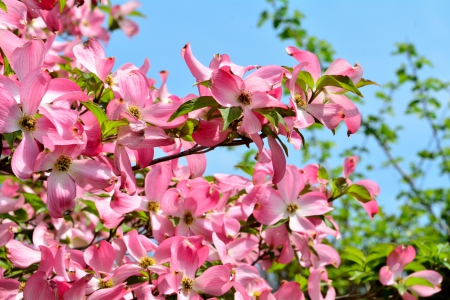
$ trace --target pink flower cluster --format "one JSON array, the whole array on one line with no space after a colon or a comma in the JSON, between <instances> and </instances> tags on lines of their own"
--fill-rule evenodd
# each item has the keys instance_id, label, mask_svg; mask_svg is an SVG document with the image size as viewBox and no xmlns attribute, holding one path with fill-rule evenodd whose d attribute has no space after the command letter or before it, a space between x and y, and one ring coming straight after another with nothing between
<instances>
[{"instance_id":1,"label":"pink flower cluster","mask_svg":"<svg viewBox=\"0 0 450 300\"><path fill-rule=\"evenodd\" d=\"M306 299L298 282L283 282L275 293L260 273L276 263L284 265L296 260L310 274L304 290L314 300L333 299L336 293L327 271L328 266L339 267L341 260L337 251L326 242L327 237L340 239L339 227L330 214L335 200L346 195L354 196L371 218L379 212L375 197L380 191L378 185L370 180L351 181L349 177L356 168L358 156L345 158L343 176L336 179L324 178L322 166L311 164L301 168L286 164L283 136L298 150L304 142L300 131L317 122L333 131L344 120L350 136L359 129L361 118L357 108L343 93L348 91L360 95L357 87L362 78L362 68L358 65L352 66L342 59L335 60L323 76L315 54L292 47L285 49L299 63L292 68L277 66L238 66L226 55L215 55L208 68L196 60L188 43L180 52L196 81L199 94L180 97L169 93L166 84L168 72L160 72L162 84L156 89L156 80L146 77L151 64L147 58L141 67L128 63L115 69L115 58L107 56L98 39L106 42L109 37L102 25L104 16L96 6L97 1L68 1L61 10L61 1L3 0L8 10L0 12L0 47L3 53L0 71L0 96L1 172L11 176L2 183L0 197L0 254L7 259L0 265L0 299L174 299L216 299L224 295L238 299ZM257 147L256 163L251 168L251 179L239 175L217 174L212 177L203 177L207 162L205 153L217 147L249 144L253 142ZM135 10L139 3L131 2L121 6L103 7L129 37L138 31L137 24L124 18ZM394 258L388 258L388 265L379 272L383 285L400 284L404 264L397 265ZM425 277L435 286L439 281L435 273L418 273L415 277ZM432 290L407 286L419 295L430 295ZM70 42L57 42L56 35L75 36ZM290 93L289 100L283 103L283 88ZM159 148L166 156L155 158L155 148ZM179 157L186 157L187 166L179 165ZM81 35L90 38L81 43Z\"/></svg>"}]
</instances>

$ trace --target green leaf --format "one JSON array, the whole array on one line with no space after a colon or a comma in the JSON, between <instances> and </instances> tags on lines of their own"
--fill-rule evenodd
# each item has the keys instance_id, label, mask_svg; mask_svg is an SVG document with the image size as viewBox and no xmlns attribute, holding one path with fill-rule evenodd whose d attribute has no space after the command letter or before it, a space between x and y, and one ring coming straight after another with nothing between
<instances>
[{"instance_id":1,"label":"green leaf","mask_svg":"<svg viewBox=\"0 0 450 300\"><path fill-rule=\"evenodd\" d=\"M219 110L222 116L224 123L224 127L223 125L222 131L225 131L231 123L239 118L242 114L242 108L238 106L239 107L219 108Z\"/></svg>"},{"instance_id":2,"label":"green leaf","mask_svg":"<svg viewBox=\"0 0 450 300\"><path fill-rule=\"evenodd\" d=\"M273 273L277 271L280 271L286 268L287 265L286 264L282 264L280 263L274 262L271 267L267 270L267 273Z\"/></svg>"},{"instance_id":3,"label":"green leaf","mask_svg":"<svg viewBox=\"0 0 450 300\"><path fill-rule=\"evenodd\" d=\"M60 13L62 13L64 9L66 4L66 0L59 0L60 8Z\"/></svg>"},{"instance_id":4,"label":"green leaf","mask_svg":"<svg viewBox=\"0 0 450 300\"><path fill-rule=\"evenodd\" d=\"M146 18L146 16L142 13L138 11L133 11L129 13L128 16L133 17L137 17Z\"/></svg>"},{"instance_id":5,"label":"green leaf","mask_svg":"<svg viewBox=\"0 0 450 300\"><path fill-rule=\"evenodd\" d=\"M192 111L206 107L210 106L212 107L216 107L219 105L218 104L214 98L210 96L201 96L203 97L196 98L188 101L184 103L172 114L168 120L168 122L169 122L175 119L180 116L187 114Z\"/></svg>"},{"instance_id":6,"label":"green leaf","mask_svg":"<svg viewBox=\"0 0 450 300\"><path fill-rule=\"evenodd\" d=\"M207 80L200 82L196 82L193 86L201 85L207 87L207 88L211 88L211 80Z\"/></svg>"},{"instance_id":7,"label":"green leaf","mask_svg":"<svg viewBox=\"0 0 450 300\"><path fill-rule=\"evenodd\" d=\"M108 89L105 89L100 99L101 102L104 103L109 103L113 98L114 100L114 93L111 89L107 88Z\"/></svg>"},{"instance_id":8,"label":"green leaf","mask_svg":"<svg viewBox=\"0 0 450 300\"><path fill-rule=\"evenodd\" d=\"M109 119L103 109L93 102L91 101L83 101L85 102L81 102L86 108L92 112L97 119L100 125L101 127L103 123L104 122Z\"/></svg>"},{"instance_id":9,"label":"green leaf","mask_svg":"<svg viewBox=\"0 0 450 300\"><path fill-rule=\"evenodd\" d=\"M254 167L252 165L246 164L238 164L233 167L240 169L246 173L247 174L251 176L253 176L254 171Z\"/></svg>"},{"instance_id":10,"label":"green leaf","mask_svg":"<svg viewBox=\"0 0 450 300\"><path fill-rule=\"evenodd\" d=\"M83 208L82 211L86 211L93 214L98 217L99 217L99 214L94 202L89 200L79 200L87 206Z\"/></svg>"},{"instance_id":11,"label":"green leaf","mask_svg":"<svg viewBox=\"0 0 450 300\"><path fill-rule=\"evenodd\" d=\"M356 88L351 80L348 76L336 75L325 75L318 79L317 83L316 90L320 90L327 86L333 86L342 88L348 91L352 92L361 97L363 97L363 96L360 91Z\"/></svg>"},{"instance_id":12,"label":"green leaf","mask_svg":"<svg viewBox=\"0 0 450 300\"><path fill-rule=\"evenodd\" d=\"M314 80L309 72L305 71L301 71L298 76L298 79L302 80L305 84L309 86L311 90L314 89Z\"/></svg>"},{"instance_id":13,"label":"green leaf","mask_svg":"<svg viewBox=\"0 0 450 300\"><path fill-rule=\"evenodd\" d=\"M319 165L318 176L319 179L329 180L329 176L327 170L321 165Z\"/></svg>"},{"instance_id":14,"label":"green leaf","mask_svg":"<svg viewBox=\"0 0 450 300\"><path fill-rule=\"evenodd\" d=\"M364 266L364 261L357 257L352 254L348 253L343 253L340 255L341 259L344 259L352 261L356 263L362 267Z\"/></svg>"},{"instance_id":15,"label":"green leaf","mask_svg":"<svg viewBox=\"0 0 450 300\"><path fill-rule=\"evenodd\" d=\"M368 202L372 200L372 198L368 190L364 186L356 184L352 184L347 190L347 194L349 194L351 195L359 201L364 203Z\"/></svg>"},{"instance_id":16,"label":"green leaf","mask_svg":"<svg viewBox=\"0 0 450 300\"><path fill-rule=\"evenodd\" d=\"M379 84L373 81L362 78L355 86L358 88L369 85L376 85L380 86Z\"/></svg>"},{"instance_id":17,"label":"green leaf","mask_svg":"<svg viewBox=\"0 0 450 300\"><path fill-rule=\"evenodd\" d=\"M7 77L15 73L12 69L10 65L9 61L3 51L3 50L0 49L1 54L3 59L4 70L3 71L3 75L7 76Z\"/></svg>"},{"instance_id":18,"label":"green leaf","mask_svg":"<svg viewBox=\"0 0 450 300\"><path fill-rule=\"evenodd\" d=\"M17 218L19 220L22 222L27 220L29 219L28 217L28 213L22 208L19 209L15 211L14 210L14 214Z\"/></svg>"},{"instance_id":19,"label":"green leaf","mask_svg":"<svg viewBox=\"0 0 450 300\"><path fill-rule=\"evenodd\" d=\"M11 149L13 149L14 143L14 139L15 141L16 137L20 136L22 132L21 133L21 130L11 133L4 133L3 135L8 144Z\"/></svg>"},{"instance_id":20,"label":"green leaf","mask_svg":"<svg viewBox=\"0 0 450 300\"><path fill-rule=\"evenodd\" d=\"M434 285L427 280L423 278L419 277L408 277L405 283L406 287L410 287L414 285L419 285L423 286L434 287Z\"/></svg>"},{"instance_id":21,"label":"green leaf","mask_svg":"<svg viewBox=\"0 0 450 300\"><path fill-rule=\"evenodd\" d=\"M5 13L9 12L7 10L6 4L2 1L0 0L0 8L5 11Z\"/></svg>"},{"instance_id":22,"label":"green leaf","mask_svg":"<svg viewBox=\"0 0 450 300\"><path fill-rule=\"evenodd\" d=\"M272 108L260 108L262 109L257 109L253 110L264 116L274 127L278 129L279 123L283 124L285 127L286 131L289 131L283 118L278 112L276 109Z\"/></svg>"},{"instance_id":23,"label":"green leaf","mask_svg":"<svg viewBox=\"0 0 450 300\"><path fill-rule=\"evenodd\" d=\"M404 270L410 270L415 272L419 271L426 270L426 267L422 264L418 262L414 261L405 266Z\"/></svg>"},{"instance_id":24,"label":"green leaf","mask_svg":"<svg viewBox=\"0 0 450 300\"><path fill-rule=\"evenodd\" d=\"M46 206L40 197L34 194L28 193L22 193L23 197L24 196L26 203L29 203L33 208L36 212L41 209L44 208L45 210Z\"/></svg>"},{"instance_id":25,"label":"green leaf","mask_svg":"<svg viewBox=\"0 0 450 300\"><path fill-rule=\"evenodd\" d=\"M356 248L351 246L347 246L343 251L345 253L347 253L358 259L363 262L362 266L364 265L365 259L364 253L360 250Z\"/></svg>"},{"instance_id":26,"label":"green leaf","mask_svg":"<svg viewBox=\"0 0 450 300\"><path fill-rule=\"evenodd\" d=\"M115 121L110 120L106 120L101 124L102 138L106 138L112 135L117 134L117 128L121 126L125 126L129 125L129 121L124 118L120 120L113 120Z\"/></svg>"},{"instance_id":27,"label":"green leaf","mask_svg":"<svg viewBox=\"0 0 450 300\"><path fill-rule=\"evenodd\" d=\"M179 137L187 141L193 141L192 134L194 130L195 126L199 125L197 120L189 119L185 122L181 128L179 133Z\"/></svg>"}]
</instances>

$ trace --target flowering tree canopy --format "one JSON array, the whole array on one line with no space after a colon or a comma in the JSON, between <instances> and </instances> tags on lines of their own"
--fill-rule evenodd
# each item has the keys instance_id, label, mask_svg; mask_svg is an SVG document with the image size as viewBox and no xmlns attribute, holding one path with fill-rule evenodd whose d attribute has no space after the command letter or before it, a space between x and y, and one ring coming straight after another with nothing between
<instances>
[{"instance_id":1,"label":"flowering tree canopy","mask_svg":"<svg viewBox=\"0 0 450 300\"><path fill-rule=\"evenodd\" d=\"M146 77L151 64L147 58L140 67L129 63L115 67L115 57L108 57L101 43L109 41L109 30L121 29L130 37L138 33L138 25L129 18L140 5L134 2L113 6L102 1L68 1L2 0L0 4L0 132L1 136L0 249L0 299L283 299L367 299L391 293L409 300L432 295L440 291L441 275L435 271L422 269L408 275L404 271L417 255L411 246L374 245L367 255L355 248L347 248L341 255L332 245L346 229L333 219L333 204L344 196L351 196L366 212L369 220L380 211L375 197L381 192L377 183L369 179L351 180L359 159L355 154L344 159L342 176L334 177L320 164L286 165L287 143L292 143L296 151L307 143L301 132L315 123L332 131L342 122L348 135L357 134L362 116L348 94L362 96L360 88L376 83L363 78L363 67L340 59L334 60L322 75L320 61L314 53L291 46L285 50L292 58L292 66L238 66L226 54L214 55L208 66L197 60L189 42L181 50L181 55L194 78L199 93L180 96L169 94L166 84L167 72L161 72L162 85L155 86L156 80ZM246 167L247 177L229 174L204 175L207 163L206 153L220 147L235 147L253 143L258 148L254 165ZM342 258L352 262L352 268L344 271L346 278L358 282L357 294L337 296L330 270L340 268ZM263 276L266 271L292 262L303 270L293 281L281 281L275 290ZM103 28L106 13L109 19L109 28ZM181 157L186 157L187 165L178 164ZM155 158L155 148L165 154Z\"/></svg>"}]
</instances>

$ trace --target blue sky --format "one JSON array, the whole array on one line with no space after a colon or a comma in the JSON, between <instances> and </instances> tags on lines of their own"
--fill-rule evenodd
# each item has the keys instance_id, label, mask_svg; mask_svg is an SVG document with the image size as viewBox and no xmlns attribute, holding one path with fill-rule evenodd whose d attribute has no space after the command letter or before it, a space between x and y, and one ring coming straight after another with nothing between
<instances>
[{"instance_id":1,"label":"blue sky","mask_svg":"<svg viewBox=\"0 0 450 300\"><path fill-rule=\"evenodd\" d=\"M197 92L192 85L195 81L180 55L180 50L189 41L195 56L207 66L215 53L225 53L230 55L232 61L240 65L266 65L275 64L293 66L297 61L285 54L285 47L294 43L280 41L269 23L259 29L256 24L262 11L271 7L266 1L249 0L245 1L230 0L224 1L143 1L140 11L146 15L146 19L134 18L140 24L140 33L130 40L121 32L114 32L106 50L108 56L116 56L116 67L128 61L140 66L146 56L152 62L148 76L159 80L158 71L169 70L168 88L171 93L180 96ZM302 23L309 33L329 42L336 49L336 58L344 58L352 64L357 62L364 68L364 77L382 84L393 79L395 70L400 65L401 59L391 55L395 42L413 42L418 51L434 63L434 68L426 70L425 75L432 75L445 81L449 81L450 69L450 21L448 17L450 2L440 1L423 2L419 1L291 1L291 9L297 8L307 17ZM411 118L401 116L407 103L411 100L406 92L400 92L395 108L398 117L396 121L409 130L401 138L395 154L407 156L426 146L430 133L425 124L413 122ZM374 150L364 163L369 162L377 168L369 176L380 184L382 193L377 200L390 211L395 211L394 200L398 190L399 176L393 171L380 167L377 162L385 161L385 157L372 140L368 145ZM208 152L208 175L215 173L237 173L233 166L239 159L239 152L223 151ZM349 139L345 135L345 126L341 126L335 136L326 132L326 138L330 138L338 144L336 154L353 144L361 144L364 135L356 134ZM360 109L363 116L378 110L381 104L374 96L379 87L368 87L362 89L367 104ZM433 173L427 177L426 185L448 185L448 181ZM301 166L301 151L292 151L287 162ZM332 167L341 164L342 159L330 161ZM122 3L126 1L112 1L112 3Z\"/></svg>"}]
</instances>

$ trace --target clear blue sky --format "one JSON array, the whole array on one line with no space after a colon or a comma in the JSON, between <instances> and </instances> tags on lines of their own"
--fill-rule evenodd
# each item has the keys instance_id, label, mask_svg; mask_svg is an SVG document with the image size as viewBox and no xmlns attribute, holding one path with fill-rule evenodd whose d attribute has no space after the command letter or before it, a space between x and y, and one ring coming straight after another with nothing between
<instances>
[{"instance_id":1,"label":"clear blue sky","mask_svg":"<svg viewBox=\"0 0 450 300\"><path fill-rule=\"evenodd\" d=\"M180 55L180 50L189 41L195 56L207 66L215 53L228 53L233 62L242 65L256 64L261 65L277 64L292 66L297 62L285 53L285 47L294 43L280 41L269 23L259 29L256 24L262 11L271 7L264 1L249 0L245 1L230 0L222 1L178 1L142 1L141 11L147 18L133 18L140 24L140 33L130 40L121 32L114 33L106 50L108 56L116 56L116 67L128 61L140 66L145 57L150 58L151 66L148 76L159 80L158 71L169 70L168 88L170 92L181 97L189 93L196 93L196 88L192 87L194 80ZM394 72L402 60L390 55L396 42L413 42L418 51L434 63L434 67L426 72L447 82L450 74L450 20L448 16L450 9L450 1L431 1L426 4L422 1L291 1L291 8L297 8L306 15L304 26L310 34L326 40L334 46L338 56L346 59L352 64L357 62L364 68L364 77L382 84L394 78ZM394 199L398 191L399 177L394 171L378 167L376 163L386 159L372 141L369 146L376 150L366 160L377 167L371 174L371 178L380 183L382 193L377 200L390 211L395 210ZM430 133L424 124L411 122L411 118L399 117L396 121L408 129L409 134L402 136L397 154L406 155L426 146ZM223 151L208 152L208 174L219 173L237 173L233 166L238 161L235 152ZM356 134L347 140L343 125L335 136L327 135L339 144L338 153L351 144L361 144L363 134ZM373 97L378 87L366 87L362 91L368 104L361 109L362 115L378 110L380 102ZM411 100L406 93L396 97L397 116L402 115L406 102ZM449 185L448 178L440 179L436 173L427 177L427 185ZM301 153L292 150L288 162L300 166ZM331 161L332 166L342 164L340 159ZM111 1L120 4L126 1Z\"/></svg>"}]
</instances>

